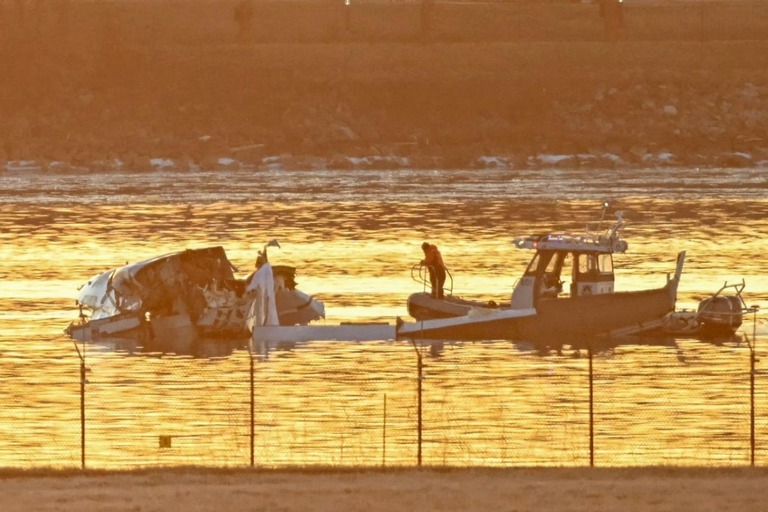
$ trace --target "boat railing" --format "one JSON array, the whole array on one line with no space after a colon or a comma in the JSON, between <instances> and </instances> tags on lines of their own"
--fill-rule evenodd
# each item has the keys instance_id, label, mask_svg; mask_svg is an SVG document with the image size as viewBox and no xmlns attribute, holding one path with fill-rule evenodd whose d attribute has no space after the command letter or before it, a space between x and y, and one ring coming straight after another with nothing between
<instances>
[{"instance_id":1,"label":"boat railing","mask_svg":"<svg viewBox=\"0 0 768 512\"><path fill-rule=\"evenodd\" d=\"M585 239L589 240L602 245L616 246L620 242L625 223L622 211L616 212L616 221L608 227L603 229L604 219L598 221L588 222L585 229L586 233Z\"/></svg>"},{"instance_id":2,"label":"boat railing","mask_svg":"<svg viewBox=\"0 0 768 512\"><path fill-rule=\"evenodd\" d=\"M434 268L430 265L414 264L411 269L411 279L423 286L422 291L426 292L428 287L431 292L431 281L429 277L429 271ZM445 267L446 275L446 280L443 287L446 295L453 295L453 278L451 273L447 267Z\"/></svg>"},{"instance_id":3,"label":"boat railing","mask_svg":"<svg viewBox=\"0 0 768 512\"><path fill-rule=\"evenodd\" d=\"M542 235L516 237L513 242L516 247L522 249L582 250L592 250L596 248L609 252L626 252L628 246L627 242L621 239L625 223L622 212L616 212L616 221L608 229L603 229L603 220L587 223L583 233L553 233Z\"/></svg>"},{"instance_id":4,"label":"boat railing","mask_svg":"<svg viewBox=\"0 0 768 512\"><path fill-rule=\"evenodd\" d=\"M745 281L743 278L739 283L730 283L727 281L713 294L704 300L708 300L711 305L717 297L723 295L726 290L733 289L733 295L728 295L737 298L741 309L729 311L717 311L717 315L724 317L732 316L735 317L740 317L745 314L755 311L756 306L747 306L747 305L742 295L742 292L745 287ZM695 317L698 320L700 316L711 312L706 306L697 310Z\"/></svg>"}]
</instances>

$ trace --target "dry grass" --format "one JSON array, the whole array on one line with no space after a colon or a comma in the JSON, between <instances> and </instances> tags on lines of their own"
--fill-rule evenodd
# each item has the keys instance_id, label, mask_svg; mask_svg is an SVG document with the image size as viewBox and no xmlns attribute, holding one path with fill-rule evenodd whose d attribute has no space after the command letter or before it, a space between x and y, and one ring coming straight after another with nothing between
<instances>
[{"instance_id":1,"label":"dry grass","mask_svg":"<svg viewBox=\"0 0 768 512\"><path fill-rule=\"evenodd\" d=\"M768 476L764 469L742 468L718 469L650 468L603 469L453 469L337 470L332 468L290 471L217 470L187 468L176 470L32 474L6 475L0 482L0 509L6 512L27 511L155 511L182 510L186 512L217 510L240 511L381 511L402 510L443 511L611 511L659 511L706 510L750 512L765 510L763 492Z\"/></svg>"}]
</instances>

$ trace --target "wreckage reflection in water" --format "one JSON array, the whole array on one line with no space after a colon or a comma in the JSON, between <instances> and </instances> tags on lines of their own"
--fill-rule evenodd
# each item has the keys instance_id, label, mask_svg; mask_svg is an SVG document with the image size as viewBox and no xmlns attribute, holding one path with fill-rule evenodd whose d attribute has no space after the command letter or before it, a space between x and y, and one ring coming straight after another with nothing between
<instances>
[{"instance_id":1,"label":"wreckage reflection in water","mask_svg":"<svg viewBox=\"0 0 768 512\"><path fill-rule=\"evenodd\" d=\"M748 304L767 305L768 289L763 252L768 233L766 182L759 172L709 173L645 171L551 171L320 172L316 171L225 175L141 175L147 187L136 187L136 175L9 177L0 184L0 256L3 260L0 294L0 401L5 411L0 433L0 466L79 465L79 359L71 341L62 332L76 313L73 296L85 279L107 269L187 248L221 245L241 272L253 268L256 252L267 238L279 238L282 248L269 253L271 261L298 267L298 287L322 300L332 321L390 321L405 313L405 297L417 287L408 274L424 239L438 244L455 279L454 294L505 301L530 254L510 248L512 237L558 229L581 230L605 197L615 197L613 208L625 211L629 252L616 259L618 289L645 289L647 277L666 273L677 250L687 250L688 258L680 289L679 307L691 307L726 281L745 279ZM167 338L151 343L103 342L86 344L87 458L92 468L162 464L247 464L250 397L247 341L183 343ZM509 342L450 344L432 354L426 351L424 389L425 463L469 465L585 464L587 449L587 359L565 341L562 353ZM407 343L321 344L272 348L268 356L254 356L257 464L411 464L415 462L416 354ZM624 344L598 352L596 359L598 465L643 464L744 464L747 451L748 348L742 343L711 344L681 340L661 345ZM759 357L765 361L765 320L757 324ZM758 404L765 404L765 375L758 372Z\"/></svg>"}]
</instances>

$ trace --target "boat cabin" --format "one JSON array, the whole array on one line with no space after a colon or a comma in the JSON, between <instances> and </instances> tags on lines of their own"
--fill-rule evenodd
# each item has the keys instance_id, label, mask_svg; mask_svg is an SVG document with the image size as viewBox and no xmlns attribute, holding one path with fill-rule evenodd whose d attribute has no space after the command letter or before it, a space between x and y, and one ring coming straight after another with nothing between
<instances>
[{"instance_id":1,"label":"boat cabin","mask_svg":"<svg viewBox=\"0 0 768 512\"><path fill-rule=\"evenodd\" d=\"M625 252L628 244L619 238L625 222L620 211L617 215L617 222L602 234L594 235L589 232L580 235L562 234L551 234L516 238L514 243L517 248L536 249L535 253L522 276L516 284L511 297L511 305L512 309L535 307L539 300L613 293L615 277L612 256L613 252Z\"/></svg>"}]
</instances>

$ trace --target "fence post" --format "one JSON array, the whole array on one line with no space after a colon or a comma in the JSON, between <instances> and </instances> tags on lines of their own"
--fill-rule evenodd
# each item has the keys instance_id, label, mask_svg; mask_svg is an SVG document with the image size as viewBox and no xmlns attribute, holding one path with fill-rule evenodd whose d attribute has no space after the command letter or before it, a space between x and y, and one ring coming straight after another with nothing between
<instances>
[{"instance_id":1,"label":"fence post","mask_svg":"<svg viewBox=\"0 0 768 512\"><path fill-rule=\"evenodd\" d=\"M255 464L255 370L253 354L251 348L251 344L249 341L248 346L250 385L250 435L249 433L250 441L250 466L253 468Z\"/></svg>"},{"instance_id":2,"label":"fence post","mask_svg":"<svg viewBox=\"0 0 768 512\"><path fill-rule=\"evenodd\" d=\"M590 463L590 467L594 467L594 402L593 379L593 354L591 344L589 344L588 347L589 373L589 441Z\"/></svg>"},{"instance_id":3,"label":"fence post","mask_svg":"<svg viewBox=\"0 0 768 512\"><path fill-rule=\"evenodd\" d=\"M755 426L755 386L756 360L756 325L757 321L756 317L758 308L755 306L752 307L753 317L753 330L751 343L748 344L750 349L750 466L755 467L755 449L756 445Z\"/></svg>"},{"instance_id":4,"label":"fence post","mask_svg":"<svg viewBox=\"0 0 768 512\"><path fill-rule=\"evenodd\" d=\"M417 445L418 443L417 452L417 466L422 467L422 426L423 428L422 419L422 390L423 368L423 363L421 354L415 340L412 341L417 357Z\"/></svg>"},{"instance_id":5,"label":"fence post","mask_svg":"<svg viewBox=\"0 0 768 512\"><path fill-rule=\"evenodd\" d=\"M80 360L80 419L81 437L80 441L81 447L81 469L86 469L86 444L85 421L85 395L86 373L85 350L85 342L83 342L83 350L81 351L76 342L74 344Z\"/></svg>"},{"instance_id":6,"label":"fence post","mask_svg":"<svg viewBox=\"0 0 768 512\"><path fill-rule=\"evenodd\" d=\"M755 463L755 360L754 339L753 342L749 344L750 350L750 465L754 467Z\"/></svg>"},{"instance_id":7,"label":"fence post","mask_svg":"<svg viewBox=\"0 0 768 512\"><path fill-rule=\"evenodd\" d=\"M382 443L382 467L386 467L386 438L387 416L387 396L384 392L383 401L383 420Z\"/></svg>"}]
</instances>

